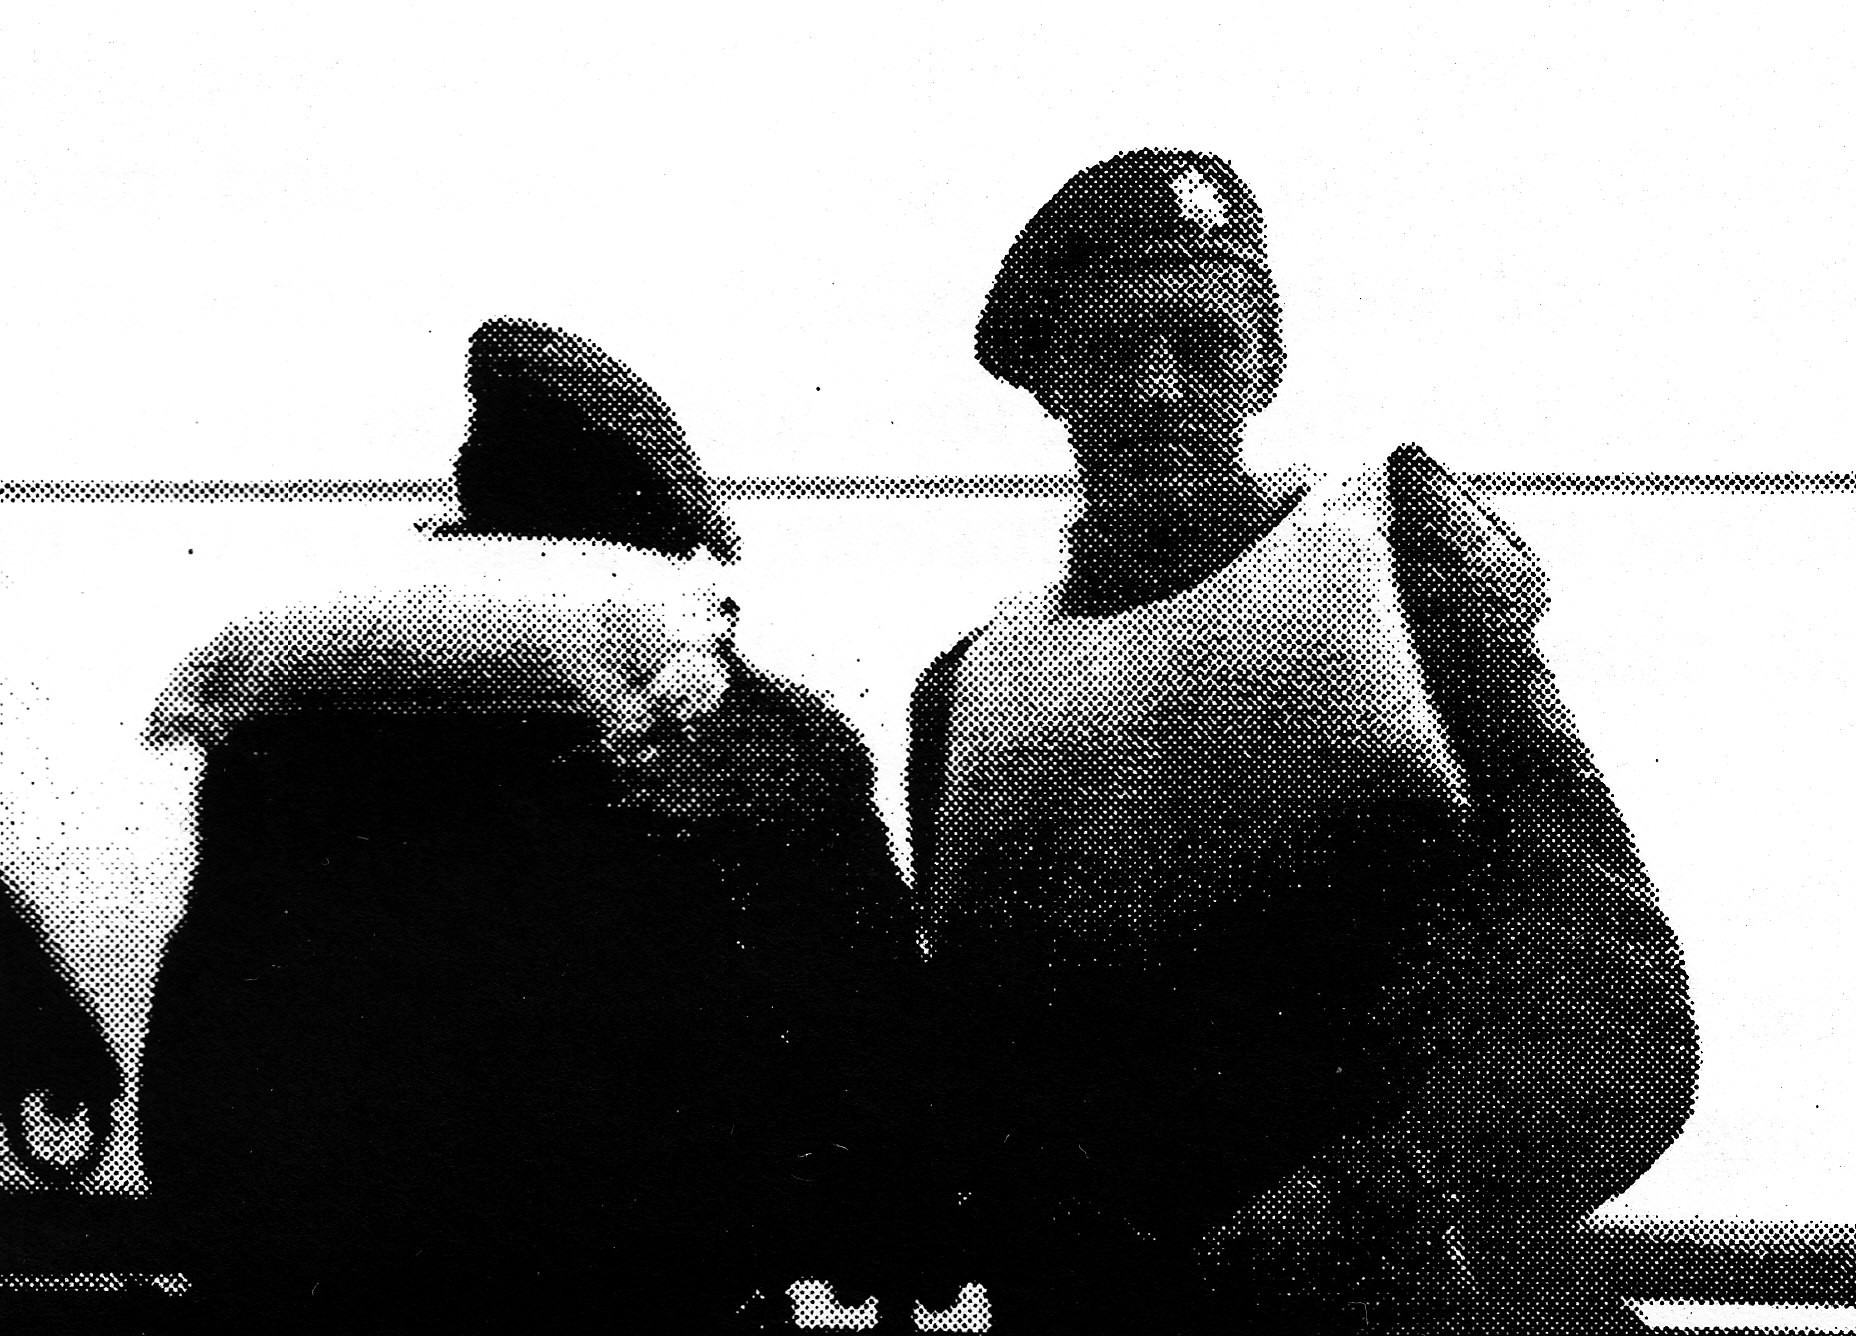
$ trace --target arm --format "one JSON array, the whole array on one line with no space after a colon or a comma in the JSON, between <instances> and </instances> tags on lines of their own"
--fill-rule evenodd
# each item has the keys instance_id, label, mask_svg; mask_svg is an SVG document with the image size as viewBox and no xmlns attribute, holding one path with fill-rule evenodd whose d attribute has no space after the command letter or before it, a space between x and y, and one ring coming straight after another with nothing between
<instances>
[{"instance_id":1,"label":"arm","mask_svg":"<svg viewBox=\"0 0 1856 1336\"><path fill-rule=\"evenodd\" d=\"M762 892L784 914L808 905L820 933L874 967L893 969L913 952L901 878L891 857L887 830L876 805L874 767L866 745L847 720L814 692L753 667L731 647L723 648L730 684L716 713L692 735L690 790L710 821L734 819L745 848L756 848L755 866L744 870L759 883L779 883L780 893Z\"/></svg>"},{"instance_id":2,"label":"arm","mask_svg":"<svg viewBox=\"0 0 1856 1336\"><path fill-rule=\"evenodd\" d=\"M1487 855L1484 901L1439 923L1440 982L1416 1016L1439 1056L1398 1128L1409 1161L1429 1164L1464 1198L1472 1228L1525 1234L1565 1226L1636 1181L1675 1139L1691 1110L1697 1067L1696 1039L1681 953L1620 813L1573 723L1532 633L1541 607L1538 569L1519 542L1415 448L1393 457L1394 541L1411 621L1429 681L1467 772Z\"/></svg>"},{"instance_id":3,"label":"arm","mask_svg":"<svg viewBox=\"0 0 1856 1336\"><path fill-rule=\"evenodd\" d=\"M934 823L941 796L948 757L952 694L961 663L974 638L971 634L940 655L921 676L910 700L910 741L907 765L907 801L913 872L914 900L919 915L926 921L935 836Z\"/></svg>"},{"instance_id":4,"label":"arm","mask_svg":"<svg viewBox=\"0 0 1856 1336\"><path fill-rule=\"evenodd\" d=\"M0 1125L15 1156L40 1182L54 1186L76 1182L95 1165L108 1134L111 1102L121 1091L121 1077L98 1025L60 974L39 931L6 890L0 891L0 993L6 1014L0 1018Z\"/></svg>"},{"instance_id":5,"label":"arm","mask_svg":"<svg viewBox=\"0 0 1856 1336\"><path fill-rule=\"evenodd\" d=\"M1392 459L1392 541L1407 613L1431 689L1467 774L1483 862L1467 892L1435 900L1407 958L1391 1024L1401 1070L1410 1074L1403 1098L1207 1240L1214 1264L1239 1240L1294 1287L1324 1289L1336 1283L1431 1287L1465 1283L1463 1257L1448 1254L1465 1240L1518 1258L1636 1180L1675 1139L1690 1111L1696 1073L1696 1040L1681 955L1622 818L1562 702L1532 632L1545 601L1539 568L1525 548L1422 453L1411 449Z\"/></svg>"}]
</instances>

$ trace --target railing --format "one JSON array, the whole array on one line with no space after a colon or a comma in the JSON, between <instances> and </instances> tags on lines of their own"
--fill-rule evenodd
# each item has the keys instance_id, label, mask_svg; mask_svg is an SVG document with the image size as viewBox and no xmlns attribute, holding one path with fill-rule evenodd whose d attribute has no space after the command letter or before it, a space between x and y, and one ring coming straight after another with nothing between
<instances>
[{"instance_id":1,"label":"railing","mask_svg":"<svg viewBox=\"0 0 1856 1336\"><path fill-rule=\"evenodd\" d=\"M1774 1221L1689 1228L1678 1238L1661 1225L1640 1229L1603 1224L1580 1236L1581 1264L1613 1290L1639 1299L1709 1304L1856 1305L1856 1225L1811 1226ZM452 493L445 479L301 479L264 481L181 480L0 480L0 502L73 504L250 503L445 503ZM1755 472L1741 473L1579 473L1518 471L1469 474L1468 481L1491 494L1517 496L1802 496L1856 493L1856 473ZM816 500L1056 499L1074 495L1074 480L1064 474L985 474L906 477L842 476L762 476L719 479L719 490L731 500ZM171 1293L167 1277L133 1275L109 1281L156 1300ZM0 1277L0 1310L36 1292L19 1277ZM101 1292L84 1277L70 1276L66 1298ZM19 1211L21 1196L8 1196L8 1209Z\"/></svg>"},{"instance_id":2,"label":"railing","mask_svg":"<svg viewBox=\"0 0 1856 1336\"><path fill-rule=\"evenodd\" d=\"M0 502L85 503L326 502L438 502L450 499L451 483L441 478L405 479L171 480L0 480ZM1487 493L1502 495L1815 494L1856 492L1856 472L1758 472L1736 473L1495 471L1466 473L1467 482ZM878 499L1055 498L1075 494L1074 477L1062 473L903 475L767 475L717 478L718 491L727 499Z\"/></svg>"}]
</instances>

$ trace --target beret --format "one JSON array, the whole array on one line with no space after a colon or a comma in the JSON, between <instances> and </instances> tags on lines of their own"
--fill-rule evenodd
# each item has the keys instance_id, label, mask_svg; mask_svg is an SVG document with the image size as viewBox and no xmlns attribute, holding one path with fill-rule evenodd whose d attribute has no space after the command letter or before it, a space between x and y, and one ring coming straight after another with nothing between
<instances>
[{"instance_id":1,"label":"beret","mask_svg":"<svg viewBox=\"0 0 1856 1336\"><path fill-rule=\"evenodd\" d=\"M722 560L733 560L739 547L734 529L668 405L639 375L586 339L531 320L496 318L481 324L469 342L468 386L474 406L466 440L456 460L455 477L463 533L615 542L686 558L703 547Z\"/></svg>"},{"instance_id":2,"label":"beret","mask_svg":"<svg viewBox=\"0 0 1856 1336\"><path fill-rule=\"evenodd\" d=\"M1262 331L1267 373L1253 406L1262 407L1274 394L1281 375L1280 311L1265 257L1262 217L1252 194L1227 161L1214 155L1183 150L1140 149L1118 155L1075 174L1032 218L1009 249L989 294L976 331L977 358L991 374L1016 387L1037 391L1038 369L1053 334L1057 302L1068 279L1091 268L1227 260L1242 265Z\"/></svg>"}]
</instances>

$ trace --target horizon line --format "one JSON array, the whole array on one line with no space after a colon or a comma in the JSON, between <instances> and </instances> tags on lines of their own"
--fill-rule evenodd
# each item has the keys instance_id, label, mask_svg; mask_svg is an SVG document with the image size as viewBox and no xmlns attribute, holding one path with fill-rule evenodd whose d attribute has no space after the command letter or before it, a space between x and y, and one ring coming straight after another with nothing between
<instances>
[{"instance_id":1,"label":"horizon line","mask_svg":"<svg viewBox=\"0 0 1856 1336\"><path fill-rule=\"evenodd\" d=\"M269 480L87 479L0 480L0 503L446 502L454 497L450 478L314 478ZM1073 473L1003 473L894 476L813 474L718 477L713 483L724 500L1059 499L1077 494ZM1735 473L1637 472L1599 473L1516 470L1461 474L1470 486L1495 495L1639 495L1706 494L1788 495L1856 492L1856 472L1757 472Z\"/></svg>"}]
</instances>

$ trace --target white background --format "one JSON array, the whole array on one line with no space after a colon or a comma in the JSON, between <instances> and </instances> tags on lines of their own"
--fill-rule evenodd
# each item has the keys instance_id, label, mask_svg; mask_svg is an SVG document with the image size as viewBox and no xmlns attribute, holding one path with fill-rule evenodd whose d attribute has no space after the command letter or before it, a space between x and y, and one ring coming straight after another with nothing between
<instances>
[{"instance_id":1,"label":"white background","mask_svg":"<svg viewBox=\"0 0 1856 1336\"><path fill-rule=\"evenodd\" d=\"M1308 454L1416 439L1463 469L1849 469L1856 317L1853 23L1830 4L1319 4L924 5L477 4L453 3L9 5L0 21L0 274L5 473L15 477L428 476L443 472L464 420L460 347L477 320L497 312L556 320L631 362L673 402L720 473L1060 469L1062 444L1028 401L988 381L969 357L977 307L1013 233L1074 169L1144 143L1201 146L1229 156L1260 197L1289 318L1290 377L1258 435Z\"/></svg>"},{"instance_id":2,"label":"white background","mask_svg":"<svg viewBox=\"0 0 1856 1336\"><path fill-rule=\"evenodd\" d=\"M444 474L464 428L464 339L490 313L536 316L589 336L639 369L674 404L711 467L724 474L1022 472L1067 467L1060 431L971 360L972 322L1015 229L1075 170L1124 147L1173 143L1224 152L1258 193L1287 310L1288 380L1254 435L1259 448L1334 463L1414 439L1463 470L1856 470L1851 359L1856 309L1853 24L1828 5L1229 5L648 8L505 5L10 7L0 23L0 478L426 477ZM1708 1047L1701 1108L1685 1140L1618 1208L1657 1216L1856 1219L1856 982L1846 978L1856 854L1845 850L1856 698L1846 661L1856 504L1829 498L1508 501L1559 581L1548 643L1688 944ZM874 503L748 505L748 635L773 664L827 687L873 738L895 812L901 702L910 674L1005 592L1048 567L1061 505ZM126 728L167 662L216 624L224 589L307 560L348 526L410 522L412 510L337 519L338 507L229 512L0 510L5 579L86 631L8 655L77 734L111 701ZM161 921L128 880L110 888L109 913L146 925ZM63 768L73 786L105 769L103 741Z\"/></svg>"}]
</instances>

